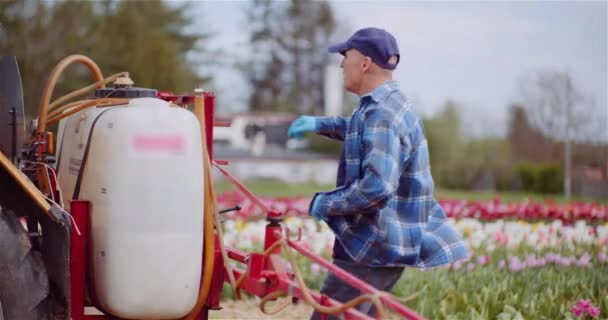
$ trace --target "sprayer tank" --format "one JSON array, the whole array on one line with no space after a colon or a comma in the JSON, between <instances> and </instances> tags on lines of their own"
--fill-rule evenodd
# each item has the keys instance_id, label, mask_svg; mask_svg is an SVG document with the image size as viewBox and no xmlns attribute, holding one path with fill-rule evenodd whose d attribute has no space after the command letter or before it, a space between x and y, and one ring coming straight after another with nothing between
<instances>
[{"instance_id":1,"label":"sprayer tank","mask_svg":"<svg viewBox=\"0 0 608 320\"><path fill-rule=\"evenodd\" d=\"M91 201L92 263L93 286L98 303L106 312L121 318L169 319L183 317L194 307L198 295L201 273L203 238L203 163L200 127L196 118L190 111L170 106L167 102L154 98L131 99L128 105L86 109L61 121L58 136L58 180L65 198Z\"/></svg>"}]
</instances>

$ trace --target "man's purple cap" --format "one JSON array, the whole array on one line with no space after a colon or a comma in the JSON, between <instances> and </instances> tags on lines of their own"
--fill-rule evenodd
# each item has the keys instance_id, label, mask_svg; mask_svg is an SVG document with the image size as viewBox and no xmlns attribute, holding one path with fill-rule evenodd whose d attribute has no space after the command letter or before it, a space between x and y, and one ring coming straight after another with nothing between
<instances>
[{"instance_id":1,"label":"man's purple cap","mask_svg":"<svg viewBox=\"0 0 608 320\"><path fill-rule=\"evenodd\" d=\"M374 63L385 69L394 70L399 62L399 50L395 37L385 30L376 28L365 28L357 31L345 42L336 44L328 48L330 53L339 53L343 54L350 49L356 49L365 56L369 56ZM396 55L398 61L394 64L389 64L389 59Z\"/></svg>"}]
</instances>

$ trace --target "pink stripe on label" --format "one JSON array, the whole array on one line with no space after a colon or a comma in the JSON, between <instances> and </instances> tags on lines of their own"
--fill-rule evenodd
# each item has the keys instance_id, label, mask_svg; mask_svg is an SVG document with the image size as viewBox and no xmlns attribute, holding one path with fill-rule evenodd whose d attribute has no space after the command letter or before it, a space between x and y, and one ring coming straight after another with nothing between
<instances>
[{"instance_id":1,"label":"pink stripe on label","mask_svg":"<svg viewBox=\"0 0 608 320\"><path fill-rule=\"evenodd\" d=\"M132 144L133 148L137 151L168 151L178 153L184 152L186 148L186 142L183 136L174 135L170 136L162 135L137 135L132 137Z\"/></svg>"}]
</instances>

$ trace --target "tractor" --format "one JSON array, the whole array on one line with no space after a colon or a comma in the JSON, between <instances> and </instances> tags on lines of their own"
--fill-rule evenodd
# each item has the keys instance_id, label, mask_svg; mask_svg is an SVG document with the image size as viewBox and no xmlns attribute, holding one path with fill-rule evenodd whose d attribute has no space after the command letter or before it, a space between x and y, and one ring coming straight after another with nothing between
<instances>
[{"instance_id":1,"label":"tractor","mask_svg":"<svg viewBox=\"0 0 608 320\"><path fill-rule=\"evenodd\" d=\"M267 314L277 313L299 300L307 303L323 314L340 316L347 319L372 319L353 307L364 302L375 303L380 318L388 307L398 317L417 319L421 317L401 304L394 296L379 291L309 251L282 223L283 214L268 207L222 167L228 162L213 158L213 127L231 125L214 120L215 94L198 89L182 95L134 86L126 71L105 78L94 61L83 55L71 55L60 61L51 72L43 92L38 117L26 124L18 65L15 56L2 57L0 68L0 320L59 319L207 319L210 311L221 309L220 296L225 283L230 284L236 298L243 291L261 298L260 307ZM263 252L248 253L223 246L221 213L240 208L217 208L211 172L215 166L247 197L265 212L267 221ZM313 260L361 291L362 295L353 301L339 302L309 289L293 261L296 252ZM52 101L54 88L63 71L72 64L84 64L96 82ZM47 128L57 123L56 135ZM74 99L84 95L89 97L79 100Z\"/></svg>"}]
</instances>

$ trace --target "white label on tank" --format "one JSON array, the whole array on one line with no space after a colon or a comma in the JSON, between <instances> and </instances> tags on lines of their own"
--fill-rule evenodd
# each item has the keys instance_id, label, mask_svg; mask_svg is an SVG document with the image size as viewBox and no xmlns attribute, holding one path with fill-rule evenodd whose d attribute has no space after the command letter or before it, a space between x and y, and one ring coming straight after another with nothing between
<instances>
[{"instance_id":1,"label":"white label on tank","mask_svg":"<svg viewBox=\"0 0 608 320\"><path fill-rule=\"evenodd\" d=\"M187 156L189 152L188 143L187 139L183 135L157 134L153 134L149 135L145 134L135 134L131 136L129 143L129 157L138 159L147 158L182 158Z\"/></svg>"}]
</instances>

